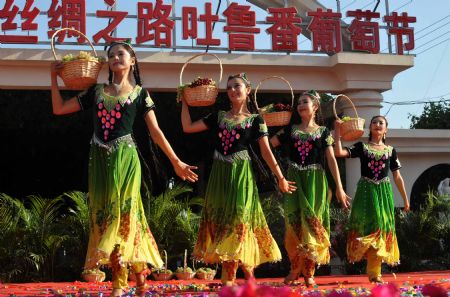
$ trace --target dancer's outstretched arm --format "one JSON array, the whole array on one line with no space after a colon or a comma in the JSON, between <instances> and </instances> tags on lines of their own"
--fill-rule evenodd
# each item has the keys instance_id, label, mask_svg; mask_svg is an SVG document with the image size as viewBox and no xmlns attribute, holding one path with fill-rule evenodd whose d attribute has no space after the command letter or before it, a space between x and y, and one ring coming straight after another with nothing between
<instances>
[{"instance_id":1,"label":"dancer's outstretched arm","mask_svg":"<svg viewBox=\"0 0 450 297\"><path fill-rule=\"evenodd\" d=\"M177 156L170 145L165 136L159 127L154 111L150 110L145 116L145 120L152 139L162 150L169 159L177 175L183 180L187 180L191 182L195 182L198 180L198 176L195 172L191 171L198 168L195 166L191 166L181 161Z\"/></svg>"}]
</instances>

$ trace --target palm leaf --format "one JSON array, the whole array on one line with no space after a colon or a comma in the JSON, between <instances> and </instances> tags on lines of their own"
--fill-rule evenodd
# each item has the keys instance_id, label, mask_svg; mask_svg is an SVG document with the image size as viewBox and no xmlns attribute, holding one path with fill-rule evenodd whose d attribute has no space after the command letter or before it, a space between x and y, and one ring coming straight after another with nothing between
<instances>
[{"instance_id":1,"label":"palm leaf","mask_svg":"<svg viewBox=\"0 0 450 297\"><path fill-rule=\"evenodd\" d=\"M25 259L24 259L29 265L34 267L37 270L35 271L39 271L41 266L44 262L44 255L38 254L32 252L31 251Z\"/></svg>"},{"instance_id":2,"label":"palm leaf","mask_svg":"<svg viewBox=\"0 0 450 297\"><path fill-rule=\"evenodd\" d=\"M73 202L73 206L68 209L70 215L68 221L79 226L81 228L82 234L87 236L89 232L89 223L90 217L89 212L89 208L87 200L87 194L82 192L75 191L73 192L67 192L62 195L69 198Z\"/></svg>"},{"instance_id":3,"label":"palm leaf","mask_svg":"<svg viewBox=\"0 0 450 297\"><path fill-rule=\"evenodd\" d=\"M32 217L32 221L30 223L34 226L28 226L35 229L40 233L41 237L45 237L45 232L52 226L54 225L57 219L60 215L60 209L62 205L62 201L61 196L53 199L45 199L39 196L32 195L27 197L29 200L30 206L29 210Z\"/></svg>"},{"instance_id":4,"label":"palm leaf","mask_svg":"<svg viewBox=\"0 0 450 297\"><path fill-rule=\"evenodd\" d=\"M198 206L203 207L204 205L205 199L203 197L198 196L191 198L189 201L189 206Z\"/></svg>"},{"instance_id":5,"label":"palm leaf","mask_svg":"<svg viewBox=\"0 0 450 297\"><path fill-rule=\"evenodd\" d=\"M25 207L23 203L19 200L9 196L3 193L0 193L0 232L5 233L14 230L17 226L20 221L28 221L28 211Z\"/></svg>"}]
</instances>

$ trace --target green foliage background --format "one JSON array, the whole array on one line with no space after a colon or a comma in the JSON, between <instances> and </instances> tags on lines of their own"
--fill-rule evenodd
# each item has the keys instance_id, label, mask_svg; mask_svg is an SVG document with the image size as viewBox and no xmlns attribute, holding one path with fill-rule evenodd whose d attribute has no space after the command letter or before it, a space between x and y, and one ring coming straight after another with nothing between
<instances>
[{"instance_id":1,"label":"green foliage background","mask_svg":"<svg viewBox=\"0 0 450 297\"><path fill-rule=\"evenodd\" d=\"M415 129L450 129L450 101L443 101L435 103L429 103L425 104L424 109L421 115L415 115L409 114L409 118L411 119L411 123L410 128Z\"/></svg>"}]
</instances>

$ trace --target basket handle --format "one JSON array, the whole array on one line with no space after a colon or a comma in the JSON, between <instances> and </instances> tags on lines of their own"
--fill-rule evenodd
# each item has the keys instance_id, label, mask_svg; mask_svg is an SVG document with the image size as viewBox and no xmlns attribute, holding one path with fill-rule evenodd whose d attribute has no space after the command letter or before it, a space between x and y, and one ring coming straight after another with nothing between
<instances>
[{"instance_id":1,"label":"basket handle","mask_svg":"<svg viewBox=\"0 0 450 297\"><path fill-rule=\"evenodd\" d=\"M60 32L65 31L73 31L83 36L88 42L94 52L96 58L97 56L98 58L97 53L92 43L87 37L86 35L79 31L75 29L71 28L63 28L54 32L51 39L51 47L55 61L57 60L57 58L54 45L54 40L57 34L58 35Z\"/></svg>"},{"instance_id":2,"label":"basket handle","mask_svg":"<svg viewBox=\"0 0 450 297\"><path fill-rule=\"evenodd\" d=\"M335 104L336 106L336 101L341 97L345 98L346 99L350 102L353 109L356 115L356 118L359 118L357 111L351 99L347 96L343 94L338 94L333 103L333 112L335 116L336 119L339 119L338 115L337 117L336 109Z\"/></svg>"},{"instance_id":3,"label":"basket handle","mask_svg":"<svg viewBox=\"0 0 450 297\"><path fill-rule=\"evenodd\" d=\"M167 254L166 250L163 250L163 253L165 257L165 266L164 273L167 273L167 268L168 270L167 264L168 266Z\"/></svg>"},{"instance_id":4,"label":"basket handle","mask_svg":"<svg viewBox=\"0 0 450 297\"><path fill-rule=\"evenodd\" d=\"M180 75L180 87L183 83L182 84L182 79L183 73L185 69L189 62L196 58L201 56L208 55L215 57L218 60L220 68L220 75L219 80L217 83L217 85L219 85L222 79L223 71L222 63L220 59L214 54L210 53L202 53L195 55L188 59L184 64L181 70Z\"/></svg>"},{"instance_id":5,"label":"basket handle","mask_svg":"<svg viewBox=\"0 0 450 297\"><path fill-rule=\"evenodd\" d=\"M292 100L291 101L291 107L293 107L294 103L294 95L292 87L288 80L281 76L270 76L266 78L265 78L259 82L254 92L255 104L255 105L258 111L259 109L257 102L257 95L256 97L259 88L264 81L270 79L274 78L279 79L283 81L289 86L291 93Z\"/></svg>"}]
</instances>

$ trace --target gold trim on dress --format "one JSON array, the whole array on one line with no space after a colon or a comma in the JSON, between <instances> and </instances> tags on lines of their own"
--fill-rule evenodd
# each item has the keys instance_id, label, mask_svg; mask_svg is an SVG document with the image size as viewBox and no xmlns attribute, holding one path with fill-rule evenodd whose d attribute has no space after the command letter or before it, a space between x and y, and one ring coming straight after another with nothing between
<instances>
[{"instance_id":1,"label":"gold trim on dress","mask_svg":"<svg viewBox=\"0 0 450 297\"><path fill-rule=\"evenodd\" d=\"M223 155L216 150L215 150L213 158L220 161L231 163L238 160L251 160L251 158L247 150L245 150L239 151L227 156Z\"/></svg>"},{"instance_id":2,"label":"gold trim on dress","mask_svg":"<svg viewBox=\"0 0 450 297\"><path fill-rule=\"evenodd\" d=\"M390 178L387 176L379 180L372 179L364 176L361 176L360 181L362 180L363 181L370 182L370 183L378 185L385 182L390 183Z\"/></svg>"},{"instance_id":3,"label":"gold trim on dress","mask_svg":"<svg viewBox=\"0 0 450 297\"><path fill-rule=\"evenodd\" d=\"M111 153L118 148L121 143L126 143L130 147L136 147L136 144L131 134L128 134L109 141L108 142L104 142L101 140L94 134L91 140L91 145L95 145L108 151L108 153Z\"/></svg>"},{"instance_id":4,"label":"gold trim on dress","mask_svg":"<svg viewBox=\"0 0 450 297\"><path fill-rule=\"evenodd\" d=\"M303 166L293 162L290 162L289 165L292 169L299 171L310 170L310 169L315 170L323 170L323 167L319 164L312 164L305 166Z\"/></svg>"}]
</instances>

